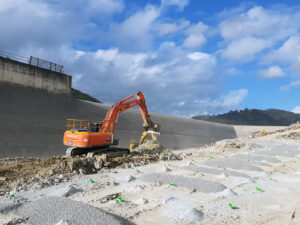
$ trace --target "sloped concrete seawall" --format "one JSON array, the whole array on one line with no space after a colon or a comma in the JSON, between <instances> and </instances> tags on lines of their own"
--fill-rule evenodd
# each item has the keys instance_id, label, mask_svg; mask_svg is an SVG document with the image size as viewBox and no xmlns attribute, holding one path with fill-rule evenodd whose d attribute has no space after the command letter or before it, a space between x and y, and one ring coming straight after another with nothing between
<instances>
[{"instance_id":1,"label":"sloped concrete seawall","mask_svg":"<svg viewBox=\"0 0 300 225\"><path fill-rule=\"evenodd\" d=\"M60 94L50 93L45 90L19 85L0 82L0 157L17 157L21 156L30 157L47 157L65 154L66 146L62 145L63 138L63 134L66 128L66 119L71 118L97 120L103 120L109 107L106 105L73 99L67 94ZM152 120L161 124L161 132L160 141L165 147L174 149L201 146L220 140L236 137L236 133L232 126L225 125L195 120L156 114L151 114ZM143 131L141 114L136 110L129 110L120 115L116 132L114 137L119 138L119 147L129 147L130 139L138 139ZM146 96L146 98L151 98L151 96Z\"/></svg>"}]
</instances>

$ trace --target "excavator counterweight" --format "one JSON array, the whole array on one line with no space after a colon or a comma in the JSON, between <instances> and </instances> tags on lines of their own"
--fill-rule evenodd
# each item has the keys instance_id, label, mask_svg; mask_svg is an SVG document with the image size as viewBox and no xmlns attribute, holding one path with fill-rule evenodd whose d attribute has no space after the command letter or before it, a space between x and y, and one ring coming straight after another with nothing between
<instances>
[{"instance_id":1,"label":"excavator counterweight","mask_svg":"<svg viewBox=\"0 0 300 225\"><path fill-rule=\"evenodd\" d=\"M141 91L137 91L137 99L130 100L135 96L131 95L121 100L112 106L111 106L106 115L103 121L96 121L73 119L67 119L67 130L64 134L64 145L70 146L67 150L66 155L71 156L83 154L87 154L88 156L92 156L95 154L100 154L108 151L111 152L120 152L124 154L128 154L130 150L122 148L111 147L118 144L118 141L113 137L117 125L117 121L119 114L133 107L138 106L142 116L143 120L143 127L145 131L142 136L140 140L140 144L144 142L149 133L154 141L159 133L160 126L152 121L148 112L144 96Z\"/></svg>"}]
</instances>

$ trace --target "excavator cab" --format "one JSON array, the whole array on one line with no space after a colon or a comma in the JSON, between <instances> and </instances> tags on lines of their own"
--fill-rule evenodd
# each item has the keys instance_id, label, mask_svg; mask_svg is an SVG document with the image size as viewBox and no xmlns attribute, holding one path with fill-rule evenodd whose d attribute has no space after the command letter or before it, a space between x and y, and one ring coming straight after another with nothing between
<instances>
[{"instance_id":1,"label":"excavator cab","mask_svg":"<svg viewBox=\"0 0 300 225\"><path fill-rule=\"evenodd\" d=\"M92 133L99 132L101 128L102 124L102 121L93 121L87 120L71 119L67 119L67 131L78 132L83 132Z\"/></svg>"}]
</instances>

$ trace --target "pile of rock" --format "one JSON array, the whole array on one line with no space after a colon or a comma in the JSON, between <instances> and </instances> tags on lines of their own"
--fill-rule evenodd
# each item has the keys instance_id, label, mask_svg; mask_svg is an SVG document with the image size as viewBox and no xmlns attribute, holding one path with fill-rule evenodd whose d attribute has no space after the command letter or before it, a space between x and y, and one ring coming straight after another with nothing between
<instances>
[{"instance_id":1,"label":"pile of rock","mask_svg":"<svg viewBox=\"0 0 300 225\"><path fill-rule=\"evenodd\" d=\"M277 139L289 139L296 140L300 140L300 132L290 132L290 133L282 135L277 136Z\"/></svg>"},{"instance_id":2,"label":"pile of rock","mask_svg":"<svg viewBox=\"0 0 300 225\"><path fill-rule=\"evenodd\" d=\"M177 155L173 153L169 150L163 147L163 146L156 142L151 140L147 140L146 142L140 145L136 148L135 148L133 153L131 154L133 155L137 155L135 154L142 155L148 155L157 156L159 160L181 160L181 158Z\"/></svg>"},{"instance_id":3,"label":"pile of rock","mask_svg":"<svg viewBox=\"0 0 300 225\"><path fill-rule=\"evenodd\" d=\"M230 151L231 152L235 152L239 151L246 146L245 142L243 142L237 139L233 139L231 140L224 140L216 142L215 146L215 150L219 152L226 152Z\"/></svg>"}]
</instances>

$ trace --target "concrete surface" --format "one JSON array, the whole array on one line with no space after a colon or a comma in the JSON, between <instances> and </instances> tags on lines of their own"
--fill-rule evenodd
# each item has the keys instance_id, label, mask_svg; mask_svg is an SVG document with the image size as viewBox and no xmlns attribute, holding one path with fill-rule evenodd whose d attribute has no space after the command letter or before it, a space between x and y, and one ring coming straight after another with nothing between
<instances>
[{"instance_id":1,"label":"concrete surface","mask_svg":"<svg viewBox=\"0 0 300 225\"><path fill-rule=\"evenodd\" d=\"M160 182L166 184L172 183L176 186L178 186L185 187L189 189L194 190L205 193L212 193L224 191L226 188L225 186L219 183L203 179L188 178L186 177L170 175L166 173L160 174L152 173L154 174L148 174L142 177L142 180L149 182L153 182L158 183Z\"/></svg>"},{"instance_id":2,"label":"concrete surface","mask_svg":"<svg viewBox=\"0 0 300 225\"><path fill-rule=\"evenodd\" d=\"M209 160L202 163L201 164L208 166L212 166L222 168L228 168L241 170L248 171L263 171L261 168L255 165L253 165L254 163L247 160L238 160L230 158L222 158L224 159L219 159Z\"/></svg>"},{"instance_id":3,"label":"concrete surface","mask_svg":"<svg viewBox=\"0 0 300 225\"><path fill-rule=\"evenodd\" d=\"M267 132L271 132L282 129L286 128L286 126L257 126L239 125L233 125L234 128L236 132L237 137L247 137L253 133L256 132L264 130Z\"/></svg>"},{"instance_id":4,"label":"concrete surface","mask_svg":"<svg viewBox=\"0 0 300 225\"><path fill-rule=\"evenodd\" d=\"M70 94L71 92L72 77L68 75L52 71L34 66L23 63L6 58L0 56L0 82L5 82L13 84L17 84L22 85L28 87L32 87L42 89L52 93L59 94Z\"/></svg>"},{"instance_id":5,"label":"concrete surface","mask_svg":"<svg viewBox=\"0 0 300 225\"><path fill-rule=\"evenodd\" d=\"M103 120L108 110L109 106L101 104L72 99L67 94L51 94L44 90L3 83L0 82L0 122L1 126L0 133L0 157L32 156L37 157L45 157L65 154L66 147L62 144L63 134L66 129L66 118L98 120ZM152 120L161 124L161 135L159 138L161 144L168 148L174 149L181 148L202 146L219 140L237 137L234 130L231 126L202 121L155 114L151 114ZM120 115L118 122L115 138L119 138L119 147L129 147L130 139L139 139L143 131L141 114L136 110L129 110ZM146 95L146 99L152 97Z\"/></svg>"},{"instance_id":6,"label":"concrete surface","mask_svg":"<svg viewBox=\"0 0 300 225\"><path fill-rule=\"evenodd\" d=\"M183 168L185 169L198 172L205 174L208 173L208 174L219 175L225 174L225 176L234 176L239 177L250 178L249 176L243 173L238 172L234 171L231 171L227 169L226 170L222 169L210 168L198 166L192 165L193 166L188 166Z\"/></svg>"}]
</instances>

